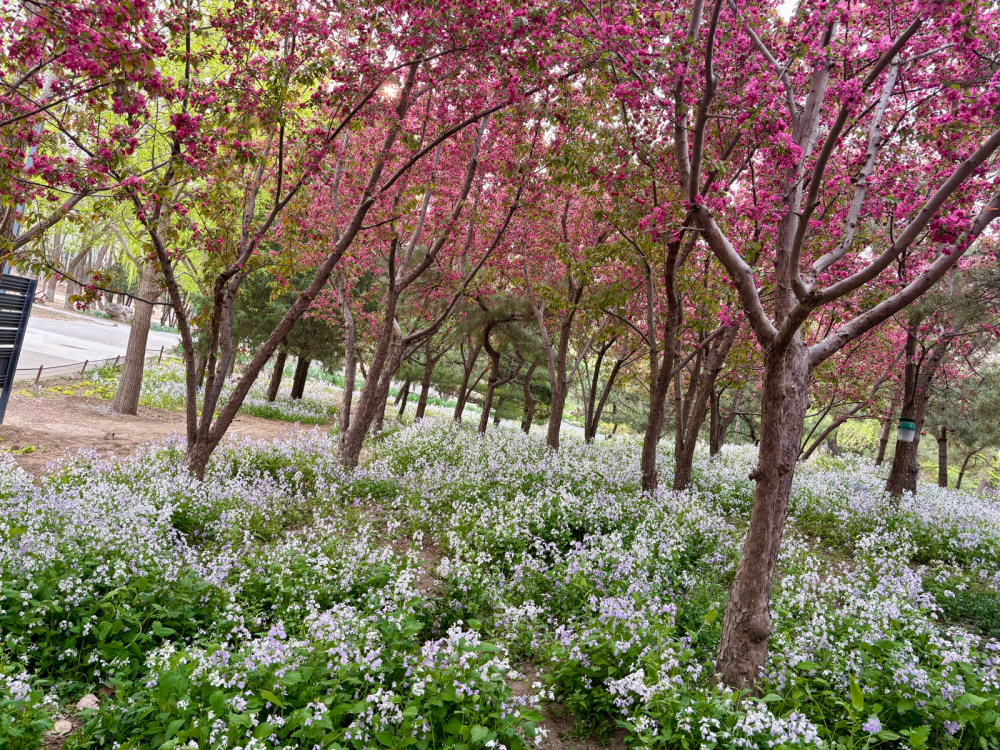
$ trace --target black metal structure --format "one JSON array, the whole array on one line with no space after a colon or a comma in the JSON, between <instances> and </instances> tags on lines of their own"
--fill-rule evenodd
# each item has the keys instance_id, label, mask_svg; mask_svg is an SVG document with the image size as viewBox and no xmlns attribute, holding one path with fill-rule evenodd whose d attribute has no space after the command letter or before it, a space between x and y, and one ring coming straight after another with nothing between
<instances>
[{"instance_id":1,"label":"black metal structure","mask_svg":"<svg viewBox=\"0 0 1000 750\"><path fill-rule=\"evenodd\" d=\"M31 310L37 283L35 279L26 278L3 273L0 277L0 388L0 424L2 424L9 398L13 388L15 373Z\"/></svg>"}]
</instances>

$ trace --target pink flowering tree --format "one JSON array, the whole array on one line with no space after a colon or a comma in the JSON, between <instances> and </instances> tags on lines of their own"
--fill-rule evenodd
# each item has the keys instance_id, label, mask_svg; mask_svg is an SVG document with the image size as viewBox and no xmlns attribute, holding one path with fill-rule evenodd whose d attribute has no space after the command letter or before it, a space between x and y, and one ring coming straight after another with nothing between
<instances>
[{"instance_id":1,"label":"pink flowering tree","mask_svg":"<svg viewBox=\"0 0 1000 750\"><path fill-rule=\"evenodd\" d=\"M661 177L678 191L682 217L665 216L659 228L676 242L695 233L709 246L736 290L747 323L763 352L760 460L751 476L757 487L744 549L726 607L716 665L723 679L732 686L753 685L765 661L770 627L769 602L794 470L801 443L812 371L851 342L891 318L930 290L976 243L1000 210L995 156L1000 142L992 117L1000 96L998 75L976 51L985 42L995 47L998 24L993 8L948 3L808 5L786 26L769 6L722 0L707 4L698 0L685 7L648 7L642 20L623 25L595 15L593 38L605 46L617 76L616 93L651 133L671 132L674 161ZM818 324L825 310L852 299L855 311L827 331ZM904 255L917 273L901 280L892 269Z\"/></svg>"}]
</instances>

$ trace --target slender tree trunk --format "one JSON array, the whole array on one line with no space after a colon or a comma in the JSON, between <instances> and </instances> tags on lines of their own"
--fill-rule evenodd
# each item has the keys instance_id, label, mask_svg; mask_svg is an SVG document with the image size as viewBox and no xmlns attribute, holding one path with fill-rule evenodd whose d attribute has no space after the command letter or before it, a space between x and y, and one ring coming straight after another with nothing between
<instances>
[{"instance_id":1,"label":"slender tree trunk","mask_svg":"<svg viewBox=\"0 0 1000 750\"><path fill-rule=\"evenodd\" d=\"M948 464L947 441L948 428L944 425L941 425L937 436L938 452L938 486L944 488L948 488Z\"/></svg>"},{"instance_id":2,"label":"slender tree trunk","mask_svg":"<svg viewBox=\"0 0 1000 750\"><path fill-rule=\"evenodd\" d=\"M494 426L498 426L501 420L501 416L500 412L502 405L503 400L502 396L497 398L496 405L494 409L494 419L493 417Z\"/></svg>"},{"instance_id":3,"label":"slender tree trunk","mask_svg":"<svg viewBox=\"0 0 1000 750\"><path fill-rule=\"evenodd\" d=\"M875 466L880 466L884 461L886 451L892 427L893 420L892 417L887 417L883 422L879 437L878 449L875 462Z\"/></svg>"},{"instance_id":4,"label":"slender tree trunk","mask_svg":"<svg viewBox=\"0 0 1000 750\"><path fill-rule=\"evenodd\" d=\"M970 459L979 452L978 450L966 451L964 456L956 482L955 488L956 490L961 489L962 482L968 466Z\"/></svg>"},{"instance_id":5,"label":"slender tree trunk","mask_svg":"<svg viewBox=\"0 0 1000 750\"><path fill-rule=\"evenodd\" d=\"M300 355L297 359L297 363L290 395L292 400L297 400L302 398L311 361Z\"/></svg>"},{"instance_id":6,"label":"slender tree trunk","mask_svg":"<svg viewBox=\"0 0 1000 750\"><path fill-rule=\"evenodd\" d=\"M716 669L725 684L736 687L752 687L764 665L771 626L769 603L794 471L800 448L808 402L809 364L808 350L797 334L783 351L766 350L763 376L761 437L758 466L750 475L756 482L753 506L746 539L725 609L716 660Z\"/></svg>"},{"instance_id":7,"label":"slender tree trunk","mask_svg":"<svg viewBox=\"0 0 1000 750\"><path fill-rule=\"evenodd\" d=\"M483 347L487 353L490 363L490 372L478 427L478 434L484 434L488 425L494 394L500 380L500 351L494 348L490 341L493 324L487 324L483 336Z\"/></svg>"},{"instance_id":8,"label":"slender tree trunk","mask_svg":"<svg viewBox=\"0 0 1000 750\"><path fill-rule=\"evenodd\" d=\"M355 387L357 370L357 362L355 349L356 343L356 328L349 302L345 279L342 274L338 274L337 285L341 306L341 312L344 328L345 363L344 382L340 408L339 423L339 436L338 441L341 446L350 426L353 396Z\"/></svg>"},{"instance_id":9,"label":"slender tree trunk","mask_svg":"<svg viewBox=\"0 0 1000 750\"><path fill-rule=\"evenodd\" d=\"M274 366L268 388L267 393L267 402L274 402L278 394L282 378L287 357L287 353L284 349L280 349L277 353L274 362Z\"/></svg>"},{"instance_id":10,"label":"slender tree trunk","mask_svg":"<svg viewBox=\"0 0 1000 750\"><path fill-rule=\"evenodd\" d=\"M713 387L710 397L709 456L713 457L720 452L722 442L721 429L721 418L719 402L719 391Z\"/></svg>"},{"instance_id":11,"label":"slender tree trunk","mask_svg":"<svg viewBox=\"0 0 1000 750\"><path fill-rule=\"evenodd\" d=\"M131 326L122 375L112 403L113 411L123 414L136 415L140 396L148 338L154 305L143 301L137 301ZM140 277L138 295L144 300L155 300L160 294L158 268L153 264L147 264L143 269Z\"/></svg>"},{"instance_id":12,"label":"slender tree trunk","mask_svg":"<svg viewBox=\"0 0 1000 750\"><path fill-rule=\"evenodd\" d=\"M708 412L716 390L716 381L739 331L739 324L734 324L719 337L709 350L702 369L700 354L696 360L688 404L684 406L686 424L681 449L675 455L675 471L673 489L679 491L686 489L691 479L693 468L693 460L701 427Z\"/></svg>"},{"instance_id":13,"label":"slender tree trunk","mask_svg":"<svg viewBox=\"0 0 1000 750\"><path fill-rule=\"evenodd\" d=\"M980 494L984 493L990 482L990 478L988 470L986 471L981 478L976 491L979 495Z\"/></svg>"},{"instance_id":14,"label":"slender tree trunk","mask_svg":"<svg viewBox=\"0 0 1000 750\"><path fill-rule=\"evenodd\" d=\"M399 406L400 402L408 398L411 385L411 379L406 379L402 388L398 391L395 399L393 403L394 406Z\"/></svg>"},{"instance_id":15,"label":"slender tree trunk","mask_svg":"<svg viewBox=\"0 0 1000 750\"><path fill-rule=\"evenodd\" d=\"M404 387L398 396L397 401L399 404L398 419L402 420L404 414L407 406L410 393L411 382L408 378L404 383Z\"/></svg>"},{"instance_id":16,"label":"slender tree trunk","mask_svg":"<svg viewBox=\"0 0 1000 750\"><path fill-rule=\"evenodd\" d=\"M428 339L425 348L425 361L420 393L415 418L418 421L424 418L426 408L428 400L430 387L436 360L431 357L431 339Z\"/></svg>"},{"instance_id":17,"label":"slender tree trunk","mask_svg":"<svg viewBox=\"0 0 1000 750\"><path fill-rule=\"evenodd\" d=\"M531 392L531 381L538 364L537 362L532 362L527 372L523 385L525 405L524 417L522 423L522 430L525 434L529 434L534 418L535 411L537 403Z\"/></svg>"},{"instance_id":18,"label":"slender tree trunk","mask_svg":"<svg viewBox=\"0 0 1000 750\"><path fill-rule=\"evenodd\" d=\"M453 415L453 420L461 423L465 406L467 402L470 391L475 388L475 384L470 388L469 383L481 350L481 342L477 342L474 346L470 346L469 358L466 360L463 347L462 359L463 367L463 377L457 393L457 400ZM476 382L482 377L482 373Z\"/></svg>"}]
</instances>

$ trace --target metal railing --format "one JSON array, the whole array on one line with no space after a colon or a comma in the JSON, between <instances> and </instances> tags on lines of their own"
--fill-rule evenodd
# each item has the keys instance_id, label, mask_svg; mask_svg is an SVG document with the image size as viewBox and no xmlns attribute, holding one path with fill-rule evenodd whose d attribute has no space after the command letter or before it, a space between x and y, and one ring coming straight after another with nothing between
<instances>
[{"instance_id":1,"label":"metal railing","mask_svg":"<svg viewBox=\"0 0 1000 750\"><path fill-rule=\"evenodd\" d=\"M88 369L93 370L109 364L114 367L124 362L125 356L120 355L108 358L56 365L47 365L43 364L36 368L18 368L15 373L14 382L33 381L36 386L43 379L58 377L77 376L83 377ZM155 360L158 364L165 358L177 358L172 352L167 351L165 345L158 349L146 350L146 361Z\"/></svg>"}]
</instances>

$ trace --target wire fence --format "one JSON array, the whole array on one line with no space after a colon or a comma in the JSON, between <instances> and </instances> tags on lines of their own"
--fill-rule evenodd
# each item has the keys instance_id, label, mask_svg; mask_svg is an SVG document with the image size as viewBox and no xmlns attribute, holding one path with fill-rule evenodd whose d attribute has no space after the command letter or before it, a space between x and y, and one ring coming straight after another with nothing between
<instances>
[{"instance_id":1,"label":"wire fence","mask_svg":"<svg viewBox=\"0 0 1000 750\"><path fill-rule=\"evenodd\" d=\"M94 370L106 365L117 366L125 361L125 355L119 355L114 357L57 365L41 365L36 368L18 368L15 373L14 382L33 382L37 384L44 379L59 377L83 377L88 370ZM177 359L176 355L164 346L159 349L146 350L146 362L154 361L158 363L166 359Z\"/></svg>"}]
</instances>

